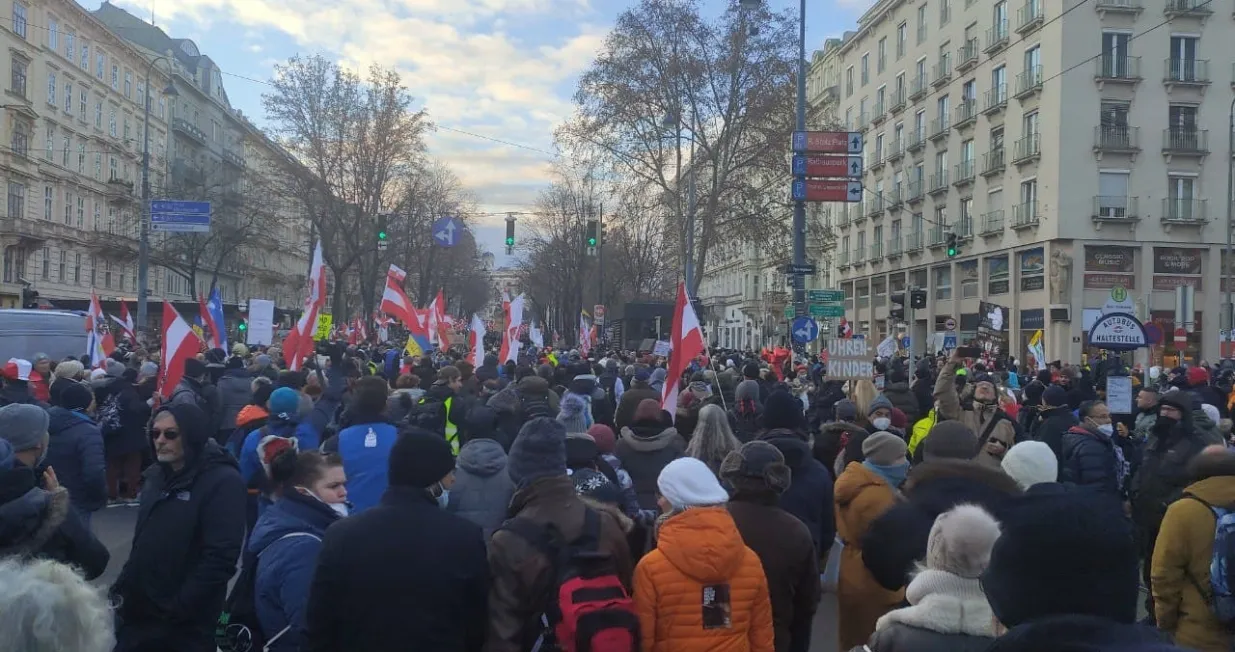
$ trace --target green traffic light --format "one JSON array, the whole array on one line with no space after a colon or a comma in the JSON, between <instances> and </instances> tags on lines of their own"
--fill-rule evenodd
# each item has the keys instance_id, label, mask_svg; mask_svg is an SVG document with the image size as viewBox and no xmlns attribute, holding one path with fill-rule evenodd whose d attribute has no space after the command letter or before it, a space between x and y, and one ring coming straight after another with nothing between
<instances>
[{"instance_id":1,"label":"green traffic light","mask_svg":"<svg viewBox=\"0 0 1235 652\"><path fill-rule=\"evenodd\" d=\"M240 322L238 325L238 329L243 332L247 330L247 324L244 322Z\"/></svg>"},{"instance_id":2,"label":"green traffic light","mask_svg":"<svg viewBox=\"0 0 1235 652\"><path fill-rule=\"evenodd\" d=\"M596 242L597 242L595 238L589 238L588 241L588 245L592 247L596 246Z\"/></svg>"},{"instance_id":3,"label":"green traffic light","mask_svg":"<svg viewBox=\"0 0 1235 652\"><path fill-rule=\"evenodd\" d=\"M514 244L514 238L512 237L507 237L506 240L506 245L509 246L513 246Z\"/></svg>"},{"instance_id":4,"label":"green traffic light","mask_svg":"<svg viewBox=\"0 0 1235 652\"><path fill-rule=\"evenodd\" d=\"M954 248L949 248L947 251L947 256L950 257L955 257L957 254L957 250Z\"/></svg>"},{"instance_id":5,"label":"green traffic light","mask_svg":"<svg viewBox=\"0 0 1235 652\"><path fill-rule=\"evenodd\" d=\"M383 240L387 239L387 235L386 231L382 230L384 231L379 231L377 235L379 240Z\"/></svg>"}]
</instances>

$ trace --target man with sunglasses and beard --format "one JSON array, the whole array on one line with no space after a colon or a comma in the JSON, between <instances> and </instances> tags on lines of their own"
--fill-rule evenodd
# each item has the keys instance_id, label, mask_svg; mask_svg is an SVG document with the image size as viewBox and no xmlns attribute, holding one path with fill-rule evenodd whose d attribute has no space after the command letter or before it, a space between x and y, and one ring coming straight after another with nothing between
<instances>
[{"instance_id":1,"label":"man with sunglasses and beard","mask_svg":"<svg viewBox=\"0 0 1235 652\"><path fill-rule=\"evenodd\" d=\"M171 404L157 411L149 429L157 461L144 474L131 554L110 592L117 611L116 652L213 652L215 625L241 550L244 535L246 490L234 459L214 442L207 417L200 408L191 404Z\"/></svg>"}]
</instances>

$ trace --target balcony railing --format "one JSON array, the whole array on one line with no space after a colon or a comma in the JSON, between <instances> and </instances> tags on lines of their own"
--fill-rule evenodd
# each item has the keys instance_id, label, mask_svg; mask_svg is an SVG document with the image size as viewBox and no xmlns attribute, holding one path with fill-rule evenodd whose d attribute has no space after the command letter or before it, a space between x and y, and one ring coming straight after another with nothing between
<instances>
[{"instance_id":1,"label":"balcony railing","mask_svg":"<svg viewBox=\"0 0 1235 652\"><path fill-rule=\"evenodd\" d=\"M1103 125L1095 127L1095 135L1094 150L1101 152L1136 152L1140 150L1139 135L1139 127L1124 125Z\"/></svg>"},{"instance_id":2,"label":"balcony railing","mask_svg":"<svg viewBox=\"0 0 1235 652\"><path fill-rule=\"evenodd\" d=\"M894 89L891 95L890 102L889 111L894 114L899 112L904 109L907 103L907 95L905 90L902 85L902 88Z\"/></svg>"},{"instance_id":3,"label":"balcony railing","mask_svg":"<svg viewBox=\"0 0 1235 652\"><path fill-rule=\"evenodd\" d=\"M901 206L902 203L901 198L901 191L897 188L895 188L885 193L885 198L887 206L887 210L892 211L898 210Z\"/></svg>"},{"instance_id":4,"label":"balcony railing","mask_svg":"<svg viewBox=\"0 0 1235 652\"><path fill-rule=\"evenodd\" d=\"M1039 158L1041 154L1040 134L1034 133L1017 140L1014 145L1013 164L1022 164Z\"/></svg>"},{"instance_id":5,"label":"balcony railing","mask_svg":"<svg viewBox=\"0 0 1235 652\"><path fill-rule=\"evenodd\" d=\"M943 58L933 66L932 85L937 87L945 84L952 79L952 68L951 61L947 58Z\"/></svg>"},{"instance_id":6,"label":"balcony railing","mask_svg":"<svg viewBox=\"0 0 1235 652\"><path fill-rule=\"evenodd\" d=\"M927 246L932 247L939 247L943 245L946 239L947 234L951 229L946 225L935 225L928 230L927 239Z\"/></svg>"},{"instance_id":7,"label":"balcony railing","mask_svg":"<svg viewBox=\"0 0 1235 652\"><path fill-rule=\"evenodd\" d=\"M906 150L910 152L920 149L925 146L925 135L921 129L915 129L909 133Z\"/></svg>"},{"instance_id":8,"label":"balcony railing","mask_svg":"<svg viewBox=\"0 0 1235 652\"><path fill-rule=\"evenodd\" d=\"M1003 110L1007 104L1007 88L1006 84L1001 84L985 91L984 114L991 114Z\"/></svg>"},{"instance_id":9,"label":"balcony railing","mask_svg":"<svg viewBox=\"0 0 1235 652\"><path fill-rule=\"evenodd\" d=\"M904 144L901 138L894 138L889 144L887 148L887 153L886 157L889 162L900 159L903 155L904 151Z\"/></svg>"},{"instance_id":10,"label":"balcony railing","mask_svg":"<svg viewBox=\"0 0 1235 652\"><path fill-rule=\"evenodd\" d=\"M1027 201L1013 207L1013 214L1012 227L1016 229L1031 227L1038 225L1040 220L1037 201Z\"/></svg>"},{"instance_id":11,"label":"balcony railing","mask_svg":"<svg viewBox=\"0 0 1235 652\"><path fill-rule=\"evenodd\" d=\"M973 67L978 63L980 55L980 50L978 38L971 38L963 45L958 49L956 71L963 73Z\"/></svg>"},{"instance_id":12,"label":"balcony railing","mask_svg":"<svg viewBox=\"0 0 1235 652\"><path fill-rule=\"evenodd\" d=\"M839 252L837 260L839 267L844 268L850 266L850 252L846 250L843 250Z\"/></svg>"},{"instance_id":13,"label":"balcony railing","mask_svg":"<svg viewBox=\"0 0 1235 652\"><path fill-rule=\"evenodd\" d=\"M929 194L934 195L942 193L947 191L949 186L949 177L948 170L944 169L936 171L930 178Z\"/></svg>"},{"instance_id":14,"label":"balcony railing","mask_svg":"<svg viewBox=\"0 0 1235 652\"><path fill-rule=\"evenodd\" d=\"M1001 173L1006 169L1006 153L1004 148L1000 147L986 152L983 157L982 175L986 177Z\"/></svg>"},{"instance_id":15,"label":"balcony railing","mask_svg":"<svg viewBox=\"0 0 1235 652\"><path fill-rule=\"evenodd\" d=\"M1009 27L1006 20L991 27L986 30L986 46L983 51L989 54L997 51L1006 46L1009 41Z\"/></svg>"},{"instance_id":16,"label":"balcony railing","mask_svg":"<svg viewBox=\"0 0 1235 652\"><path fill-rule=\"evenodd\" d=\"M173 118L172 125L173 130L188 136L196 141L201 145L207 144L207 137L205 132L182 118Z\"/></svg>"},{"instance_id":17,"label":"balcony railing","mask_svg":"<svg viewBox=\"0 0 1235 652\"><path fill-rule=\"evenodd\" d=\"M1037 92L1041 91L1043 84L1043 73L1041 65L1037 65L1018 74L1016 80L1016 99L1023 99Z\"/></svg>"},{"instance_id":18,"label":"balcony railing","mask_svg":"<svg viewBox=\"0 0 1235 652\"><path fill-rule=\"evenodd\" d=\"M1208 130L1191 127L1174 127L1163 130L1163 152L1170 154L1201 155L1209 152L1208 143Z\"/></svg>"},{"instance_id":19,"label":"balcony railing","mask_svg":"<svg viewBox=\"0 0 1235 652\"><path fill-rule=\"evenodd\" d=\"M874 106L871 116L871 122L876 125L882 122L886 119L886 106L884 101L877 100Z\"/></svg>"},{"instance_id":20,"label":"balcony railing","mask_svg":"<svg viewBox=\"0 0 1235 652\"><path fill-rule=\"evenodd\" d=\"M224 150L222 154L222 158L224 162L235 167L242 169L246 168L246 162L244 156L232 150Z\"/></svg>"},{"instance_id":21,"label":"balcony railing","mask_svg":"<svg viewBox=\"0 0 1235 652\"><path fill-rule=\"evenodd\" d=\"M869 216L874 216L881 215L884 211L884 197L879 193L873 193L873 195L866 203L866 214Z\"/></svg>"},{"instance_id":22,"label":"balcony railing","mask_svg":"<svg viewBox=\"0 0 1235 652\"><path fill-rule=\"evenodd\" d=\"M925 96L928 90L928 77L924 74L911 80L909 98L911 101L915 101Z\"/></svg>"},{"instance_id":23,"label":"balcony railing","mask_svg":"<svg viewBox=\"0 0 1235 652\"><path fill-rule=\"evenodd\" d=\"M976 119L978 113L976 100L970 99L962 101L956 108L954 112L955 116L953 124L958 129L972 124Z\"/></svg>"},{"instance_id":24,"label":"balcony railing","mask_svg":"<svg viewBox=\"0 0 1235 652\"><path fill-rule=\"evenodd\" d=\"M1003 210L994 210L983 214L980 218L980 234L986 236L1002 233L1004 229L1005 217Z\"/></svg>"},{"instance_id":25,"label":"balcony railing","mask_svg":"<svg viewBox=\"0 0 1235 652\"><path fill-rule=\"evenodd\" d=\"M1095 79L1100 82L1123 83L1136 83L1142 79L1141 70L1141 57L1137 56L1106 54L1102 54L1096 61L1097 68L1095 72Z\"/></svg>"},{"instance_id":26,"label":"balcony railing","mask_svg":"<svg viewBox=\"0 0 1235 652\"><path fill-rule=\"evenodd\" d=\"M941 114L931 121L930 137L932 141L948 136L950 129L950 120L948 114Z\"/></svg>"},{"instance_id":27,"label":"balcony railing","mask_svg":"<svg viewBox=\"0 0 1235 652\"><path fill-rule=\"evenodd\" d=\"M1166 0L1163 14L1169 18L1185 16L1202 17L1210 15L1214 12L1210 4L1211 0Z\"/></svg>"},{"instance_id":28,"label":"balcony railing","mask_svg":"<svg viewBox=\"0 0 1235 652\"><path fill-rule=\"evenodd\" d=\"M1162 222L1194 224L1207 222L1207 201L1202 199L1178 198L1163 198L1162 217Z\"/></svg>"},{"instance_id":29,"label":"balcony railing","mask_svg":"<svg viewBox=\"0 0 1235 652\"><path fill-rule=\"evenodd\" d=\"M920 251L924 245L923 241L924 239L922 231L912 231L906 237L906 252Z\"/></svg>"},{"instance_id":30,"label":"balcony railing","mask_svg":"<svg viewBox=\"0 0 1235 652\"><path fill-rule=\"evenodd\" d=\"M953 231L960 239L972 239L974 234L973 218L963 217L955 224Z\"/></svg>"},{"instance_id":31,"label":"balcony railing","mask_svg":"<svg viewBox=\"0 0 1235 652\"><path fill-rule=\"evenodd\" d=\"M871 114L868 112L862 112L857 118L857 130L864 132L869 130L871 126Z\"/></svg>"},{"instance_id":32,"label":"balcony railing","mask_svg":"<svg viewBox=\"0 0 1235 652\"><path fill-rule=\"evenodd\" d=\"M1113 221L1139 219L1139 203L1137 197L1119 196L1104 196L1100 195L1093 198L1093 219Z\"/></svg>"},{"instance_id":33,"label":"balcony railing","mask_svg":"<svg viewBox=\"0 0 1235 652\"><path fill-rule=\"evenodd\" d=\"M1043 0L1028 0L1018 9L1017 32L1022 34L1038 28L1044 23L1044 13L1042 5Z\"/></svg>"},{"instance_id":34,"label":"balcony railing","mask_svg":"<svg viewBox=\"0 0 1235 652\"><path fill-rule=\"evenodd\" d=\"M895 237L887 240L886 245L887 256L890 258L899 256L902 254L903 250L901 238Z\"/></svg>"},{"instance_id":35,"label":"balcony railing","mask_svg":"<svg viewBox=\"0 0 1235 652\"><path fill-rule=\"evenodd\" d=\"M906 201L912 203L920 200L923 196L923 181L919 179L908 182L907 188L907 196Z\"/></svg>"},{"instance_id":36,"label":"balcony railing","mask_svg":"<svg viewBox=\"0 0 1235 652\"><path fill-rule=\"evenodd\" d=\"M954 173L955 175L954 185L960 186L972 183L975 177L975 165L973 159L969 160L964 160L956 164Z\"/></svg>"},{"instance_id":37,"label":"balcony railing","mask_svg":"<svg viewBox=\"0 0 1235 652\"><path fill-rule=\"evenodd\" d=\"M1140 0L1095 0L1095 9L1099 12L1126 13L1138 13L1144 10Z\"/></svg>"},{"instance_id":38,"label":"balcony railing","mask_svg":"<svg viewBox=\"0 0 1235 652\"><path fill-rule=\"evenodd\" d=\"M1164 82L1168 85L1206 85L1211 83L1209 68L1209 60L1199 59L1167 58L1164 62L1165 73Z\"/></svg>"}]
</instances>

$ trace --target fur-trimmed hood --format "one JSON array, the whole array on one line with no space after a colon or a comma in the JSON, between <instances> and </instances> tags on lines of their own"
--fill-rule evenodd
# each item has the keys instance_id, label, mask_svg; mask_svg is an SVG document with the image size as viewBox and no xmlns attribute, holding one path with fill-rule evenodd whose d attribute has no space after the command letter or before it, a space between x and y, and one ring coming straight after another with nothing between
<instances>
[{"instance_id":1,"label":"fur-trimmed hood","mask_svg":"<svg viewBox=\"0 0 1235 652\"><path fill-rule=\"evenodd\" d=\"M624 514L618 506L600 502L589 496L580 495L580 499L590 508L596 511L606 513L612 516L621 527L622 531L628 535L633 529L634 525L634 521Z\"/></svg>"},{"instance_id":2,"label":"fur-trimmed hood","mask_svg":"<svg viewBox=\"0 0 1235 652\"><path fill-rule=\"evenodd\" d=\"M866 429L856 424L849 422L838 421L822 424L820 427L820 433L824 436L834 435L839 437L845 434L865 433Z\"/></svg>"},{"instance_id":3,"label":"fur-trimmed hood","mask_svg":"<svg viewBox=\"0 0 1235 652\"><path fill-rule=\"evenodd\" d=\"M944 634L958 634L994 638L997 634L994 627L995 619L978 579L963 578L943 571L924 570L912 580L906 590L906 598L912 606L888 612L877 621L876 632L897 623Z\"/></svg>"},{"instance_id":4,"label":"fur-trimmed hood","mask_svg":"<svg viewBox=\"0 0 1235 652\"><path fill-rule=\"evenodd\" d=\"M14 497L10 495L0 506L0 557L5 557L30 554L39 551L57 531L67 517L70 504L68 490L62 487L52 491L46 491L32 485L28 490ZM32 472L25 468L6 471L4 475Z\"/></svg>"}]
</instances>

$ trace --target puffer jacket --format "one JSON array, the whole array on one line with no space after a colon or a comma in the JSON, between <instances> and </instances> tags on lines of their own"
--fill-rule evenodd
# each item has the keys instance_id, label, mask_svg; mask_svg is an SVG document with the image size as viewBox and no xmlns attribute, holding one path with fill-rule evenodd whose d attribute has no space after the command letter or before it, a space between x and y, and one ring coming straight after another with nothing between
<instances>
[{"instance_id":1,"label":"puffer jacket","mask_svg":"<svg viewBox=\"0 0 1235 652\"><path fill-rule=\"evenodd\" d=\"M824 466L814 458L806 435L789 430L773 429L760 435L759 439L771 444L781 451L792 474L792 481L789 488L779 497L779 506L803 522L809 530L816 549L821 555L831 548L836 532L833 509L833 479Z\"/></svg>"},{"instance_id":2,"label":"puffer jacket","mask_svg":"<svg viewBox=\"0 0 1235 652\"><path fill-rule=\"evenodd\" d=\"M656 509L657 481L660 473L667 464L685 454L686 443L675 428L650 423L633 425L622 429L614 452L630 475L641 509Z\"/></svg>"},{"instance_id":3,"label":"puffer jacket","mask_svg":"<svg viewBox=\"0 0 1235 652\"><path fill-rule=\"evenodd\" d=\"M871 524L896 501L896 492L883 478L859 462L851 462L837 479L835 487L835 508L837 531L845 546L842 552L838 591L840 649L845 650L865 643L874 631L877 619L901 603L904 590L889 591L881 587L864 565L862 557L862 540Z\"/></svg>"},{"instance_id":4,"label":"puffer jacket","mask_svg":"<svg viewBox=\"0 0 1235 652\"><path fill-rule=\"evenodd\" d=\"M220 407L218 429L229 431L234 430L237 425L237 416L240 412L252 399L252 377L243 369L227 369L216 385L219 397Z\"/></svg>"},{"instance_id":5,"label":"puffer jacket","mask_svg":"<svg viewBox=\"0 0 1235 652\"><path fill-rule=\"evenodd\" d=\"M1064 433L1062 444L1062 455L1059 461L1059 481L1087 487L1122 499L1127 482L1127 478L1123 476L1118 464L1113 438L1077 424Z\"/></svg>"},{"instance_id":6,"label":"puffer jacket","mask_svg":"<svg viewBox=\"0 0 1235 652\"><path fill-rule=\"evenodd\" d=\"M944 420L957 420L969 427L981 439L992 419L999 419L987 437L987 441L994 440L1003 443L1003 454L1016 443L1017 433L1015 421L1008 417L997 404L983 405L975 402L971 407L962 407L955 383L955 373L959 363L950 361L945 364L936 381L934 395L938 405L938 416ZM1002 455L991 455L984 446L976 459L988 465L998 467L1002 459Z\"/></svg>"},{"instance_id":7,"label":"puffer jacket","mask_svg":"<svg viewBox=\"0 0 1235 652\"><path fill-rule=\"evenodd\" d=\"M914 423L922 414L917 398L911 390L907 381L886 383L882 394L892 403L893 407L901 410L905 415L908 423Z\"/></svg>"},{"instance_id":8,"label":"puffer jacket","mask_svg":"<svg viewBox=\"0 0 1235 652\"><path fill-rule=\"evenodd\" d=\"M657 547L640 561L635 572L635 600L640 622L643 652L774 652L774 628L767 580L758 556L744 544L731 515L724 507L707 507L687 510L669 517L660 528ZM714 597L714 604L707 604L705 596Z\"/></svg>"},{"instance_id":9,"label":"puffer jacket","mask_svg":"<svg viewBox=\"0 0 1235 652\"><path fill-rule=\"evenodd\" d=\"M1156 621L1159 628L1172 635L1178 645L1206 652L1230 650L1235 639L1227 628L1218 621L1209 605L1212 598L1209 577L1214 541L1215 515L1206 504L1216 507L1228 507L1235 503L1235 465L1228 460L1219 458L1198 461L1201 479L1185 488L1184 497L1170 505L1162 522L1151 561L1151 573Z\"/></svg>"},{"instance_id":10,"label":"puffer jacket","mask_svg":"<svg viewBox=\"0 0 1235 652\"><path fill-rule=\"evenodd\" d=\"M107 496L103 437L97 426L87 415L60 407L51 407L49 411L49 444L44 464L53 468L61 485L68 490L72 506L83 514L99 510L106 506Z\"/></svg>"},{"instance_id":11,"label":"puffer jacket","mask_svg":"<svg viewBox=\"0 0 1235 652\"><path fill-rule=\"evenodd\" d=\"M1040 411L1038 419L1034 424L1033 439L1047 444L1055 454L1058 459L1063 459L1063 444L1064 434L1080 422L1069 407L1063 406Z\"/></svg>"},{"instance_id":12,"label":"puffer jacket","mask_svg":"<svg viewBox=\"0 0 1235 652\"><path fill-rule=\"evenodd\" d=\"M480 526L483 530L486 543L505 519L515 487L507 472L507 455L501 444L492 439L473 439L463 446L458 457L454 483L451 488L447 510L460 516Z\"/></svg>"}]
</instances>

